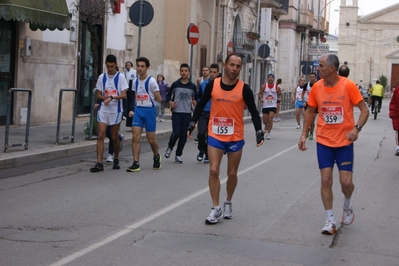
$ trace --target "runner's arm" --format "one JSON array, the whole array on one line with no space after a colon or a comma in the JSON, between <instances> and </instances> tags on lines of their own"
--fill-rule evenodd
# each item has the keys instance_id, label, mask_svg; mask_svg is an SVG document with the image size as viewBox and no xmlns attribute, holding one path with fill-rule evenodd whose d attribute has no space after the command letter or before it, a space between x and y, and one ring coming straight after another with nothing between
<instances>
[{"instance_id":1,"label":"runner's arm","mask_svg":"<svg viewBox=\"0 0 399 266\"><path fill-rule=\"evenodd\" d=\"M211 98L211 94L213 86L213 81L210 81L206 86L203 94L200 100L197 104L194 110L192 121L196 123L199 119L207 103Z\"/></svg>"}]
</instances>

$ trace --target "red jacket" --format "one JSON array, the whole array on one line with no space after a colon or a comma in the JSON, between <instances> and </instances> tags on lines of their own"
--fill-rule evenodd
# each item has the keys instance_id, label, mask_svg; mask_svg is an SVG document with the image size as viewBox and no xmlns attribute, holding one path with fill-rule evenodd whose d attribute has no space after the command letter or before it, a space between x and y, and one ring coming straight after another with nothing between
<instances>
[{"instance_id":1,"label":"red jacket","mask_svg":"<svg viewBox=\"0 0 399 266\"><path fill-rule=\"evenodd\" d=\"M397 86L394 91L390 102L389 109L389 117L394 120L399 120L399 86Z\"/></svg>"}]
</instances>

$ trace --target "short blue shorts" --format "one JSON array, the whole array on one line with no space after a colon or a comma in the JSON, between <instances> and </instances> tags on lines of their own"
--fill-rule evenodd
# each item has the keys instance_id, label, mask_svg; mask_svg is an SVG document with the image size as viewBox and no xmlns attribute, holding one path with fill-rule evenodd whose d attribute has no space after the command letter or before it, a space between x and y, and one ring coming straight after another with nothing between
<instances>
[{"instance_id":1,"label":"short blue shorts","mask_svg":"<svg viewBox=\"0 0 399 266\"><path fill-rule=\"evenodd\" d=\"M150 107L136 107L134 111L134 115L132 125L132 127L139 127L144 128L145 125L146 132L155 132L156 130L156 108Z\"/></svg>"},{"instance_id":2,"label":"short blue shorts","mask_svg":"<svg viewBox=\"0 0 399 266\"><path fill-rule=\"evenodd\" d=\"M295 108L303 108L304 107L303 102L304 101L296 101L295 104Z\"/></svg>"},{"instance_id":3,"label":"short blue shorts","mask_svg":"<svg viewBox=\"0 0 399 266\"><path fill-rule=\"evenodd\" d=\"M354 145L353 143L349 145L341 147L330 147L317 143L317 156L319 165L319 169L328 168L333 168L335 162L337 165L339 170L348 171L353 172L354 156Z\"/></svg>"},{"instance_id":4,"label":"short blue shorts","mask_svg":"<svg viewBox=\"0 0 399 266\"><path fill-rule=\"evenodd\" d=\"M243 147L245 143L245 141L244 140L228 142L223 142L216 139L210 136L208 136L208 145L209 145L215 148L222 149L224 152L225 155L228 152L235 152L240 151Z\"/></svg>"}]
</instances>

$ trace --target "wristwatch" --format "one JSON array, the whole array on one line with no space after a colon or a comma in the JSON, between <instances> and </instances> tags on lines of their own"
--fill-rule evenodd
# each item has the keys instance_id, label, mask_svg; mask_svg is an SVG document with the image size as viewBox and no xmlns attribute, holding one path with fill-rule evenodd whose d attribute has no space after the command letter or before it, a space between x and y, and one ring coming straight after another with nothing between
<instances>
[{"instance_id":1,"label":"wristwatch","mask_svg":"<svg viewBox=\"0 0 399 266\"><path fill-rule=\"evenodd\" d=\"M355 129L356 127L360 132L362 130L362 126L358 125L355 125Z\"/></svg>"},{"instance_id":2,"label":"wristwatch","mask_svg":"<svg viewBox=\"0 0 399 266\"><path fill-rule=\"evenodd\" d=\"M114 99L112 95L110 97L112 101Z\"/></svg>"}]
</instances>

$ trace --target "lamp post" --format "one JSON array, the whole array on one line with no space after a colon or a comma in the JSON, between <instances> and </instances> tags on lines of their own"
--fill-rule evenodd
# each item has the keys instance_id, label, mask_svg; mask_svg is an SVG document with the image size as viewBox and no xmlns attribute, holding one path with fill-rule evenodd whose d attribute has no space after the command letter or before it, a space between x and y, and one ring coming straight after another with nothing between
<instances>
[{"instance_id":1,"label":"lamp post","mask_svg":"<svg viewBox=\"0 0 399 266\"><path fill-rule=\"evenodd\" d=\"M318 11L318 25L319 29L321 28L320 21L321 12L330 4L336 0L331 0L325 4L325 5L321 10L320 8L321 0L319 0Z\"/></svg>"},{"instance_id":2,"label":"lamp post","mask_svg":"<svg viewBox=\"0 0 399 266\"><path fill-rule=\"evenodd\" d=\"M330 4L336 0L331 0L325 4L323 8L321 10L320 8L321 0L319 0L318 11L318 25L319 31L317 40L318 54L319 52L319 48L320 32L321 28L320 21L321 14L324 9Z\"/></svg>"}]
</instances>

